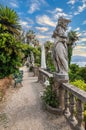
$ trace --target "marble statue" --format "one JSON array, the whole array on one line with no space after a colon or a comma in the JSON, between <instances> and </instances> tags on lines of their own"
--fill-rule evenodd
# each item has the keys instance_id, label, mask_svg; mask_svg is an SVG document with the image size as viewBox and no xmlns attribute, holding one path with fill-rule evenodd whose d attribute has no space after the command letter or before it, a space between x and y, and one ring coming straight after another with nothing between
<instances>
[{"instance_id":1,"label":"marble statue","mask_svg":"<svg viewBox=\"0 0 86 130\"><path fill-rule=\"evenodd\" d=\"M62 17L61 16L58 20L58 23L53 33L52 37L53 37L55 41L54 42L53 57L55 66L56 68L56 72L60 74L67 75L68 75L68 57L67 42L67 33L66 32L68 23L71 21Z\"/></svg>"}]
</instances>

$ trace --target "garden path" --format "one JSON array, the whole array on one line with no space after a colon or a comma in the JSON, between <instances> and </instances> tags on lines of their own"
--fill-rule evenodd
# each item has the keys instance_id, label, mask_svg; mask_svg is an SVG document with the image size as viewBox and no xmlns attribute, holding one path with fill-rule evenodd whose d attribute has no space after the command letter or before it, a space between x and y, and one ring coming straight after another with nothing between
<instances>
[{"instance_id":1,"label":"garden path","mask_svg":"<svg viewBox=\"0 0 86 130\"><path fill-rule=\"evenodd\" d=\"M40 93L43 89L43 86L39 83L37 81L37 77L35 77L34 78L33 73L29 72L26 66L25 65L22 69L24 70L23 85L23 87L21 87L13 88L13 93L11 93L11 97L10 95L6 102L3 103L3 109L0 109L0 130L71 130L71 129L66 120L64 117L65 116L60 116L51 114L45 110L42 104L41 98L40 97Z\"/></svg>"}]
</instances>

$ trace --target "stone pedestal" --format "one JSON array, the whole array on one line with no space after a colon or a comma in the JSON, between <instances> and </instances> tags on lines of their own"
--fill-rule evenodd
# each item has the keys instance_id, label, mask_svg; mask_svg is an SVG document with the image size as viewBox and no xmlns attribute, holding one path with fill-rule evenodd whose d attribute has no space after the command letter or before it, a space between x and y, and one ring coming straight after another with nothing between
<instances>
[{"instance_id":1,"label":"stone pedestal","mask_svg":"<svg viewBox=\"0 0 86 130\"><path fill-rule=\"evenodd\" d=\"M38 76L39 74L39 67L34 66L33 68L34 76Z\"/></svg>"},{"instance_id":2,"label":"stone pedestal","mask_svg":"<svg viewBox=\"0 0 86 130\"><path fill-rule=\"evenodd\" d=\"M53 88L56 92L59 102L59 108L63 110L64 110L64 90L62 86L62 83L66 83L70 80L69 79L68 75L58 74L60 73L54 73L53 75L54 79L54 83Z\"/></svg>"}]
</instances>

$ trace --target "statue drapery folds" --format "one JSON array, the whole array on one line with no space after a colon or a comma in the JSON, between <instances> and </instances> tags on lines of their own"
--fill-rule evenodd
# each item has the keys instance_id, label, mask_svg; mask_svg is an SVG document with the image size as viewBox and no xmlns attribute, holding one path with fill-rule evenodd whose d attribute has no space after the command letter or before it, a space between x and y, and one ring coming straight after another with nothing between
<instances>
[{"instance_id":1,"label":"statue drapery folds","mask_svg":"<svg viewBox=\"0 0 86 130\"><path fill-rule=\"evenodd\" d=\"M55 39L54 44L53 54L54 64L56 68L57 73L62 74L68 75L68 58L67 43L67 33L66 32L68 24L70 21L70 20L60 17L58 20L58 23L53 33L52 37Z\"/></svg>"}]
</instances>

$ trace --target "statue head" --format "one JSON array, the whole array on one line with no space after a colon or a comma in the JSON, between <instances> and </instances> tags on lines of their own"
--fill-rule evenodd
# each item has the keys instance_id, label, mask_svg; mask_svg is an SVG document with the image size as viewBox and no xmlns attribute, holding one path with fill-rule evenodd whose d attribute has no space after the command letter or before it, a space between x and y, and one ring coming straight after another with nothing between
<instances>
[{"instance_id":1,"label":"statue head","mask_svg":"<svg viewBox=\"0 0 86 130\"><path fill-rule=\"evenodd\" d=\"M67 37L66 31L67 29L68 23L72 21L69 21L71 20L61 17L58 19L58 21L57 25L53 33L52 37L55 38L58 36L64 39L68 38Z\"/></svg>"},{"instance_id":2,"label":"statue head","mask_svg":"<svg viewBox=\"0 0 86 130\"><path fill-rule=\"evenodd\" d=\"M61 17L58 19L58 26L60 26L66 30L67 30L67 27L68 25L71 21L68 19Z\"/></svg>"}]
</instances>

